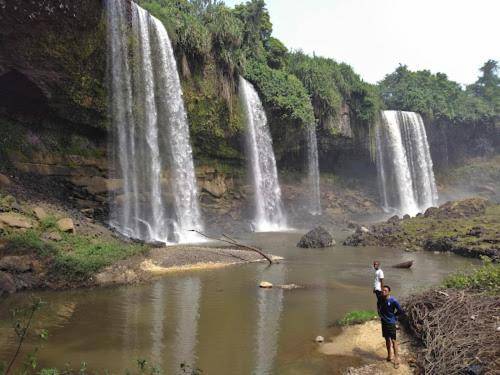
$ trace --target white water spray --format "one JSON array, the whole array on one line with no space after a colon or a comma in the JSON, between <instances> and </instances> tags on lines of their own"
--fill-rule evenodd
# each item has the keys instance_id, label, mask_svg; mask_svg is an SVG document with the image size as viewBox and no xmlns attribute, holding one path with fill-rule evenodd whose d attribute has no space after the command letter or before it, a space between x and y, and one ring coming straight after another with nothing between
<instances>
[{"instance_id":1,"label":"white water spray","mask_svg":"<svg viewBox=\"0 0 500 375\"><path fill-rule=\"evenodd\" d=\"M111 100L110 111L114 135L110 143L111 169L117 178L123 178L123 194L112 196L110 224L124 235L148 241L175 242L188 242L200 240L189 229L201 230L203 226L197 198L197 190L189 136L189 130L176 63L170 41L162 23L131 1L132 24L130 29L127 19L126 1L107 0L108 39L108 66Z\"/></svg>"},{"instance_id":2,"label":"white water spray","mask_svg":"<svg viewBox=\"0 0 500 375\"><path fill-rule=\"evenodd\" d=\"M394 111L382 111L382 123L377 125L376 132L377 155L376 155L379 183L384 209L388 211L393 211L397 213L414 215L423 211L427 208L436 205L438 199L428 142L423 121L420 115L414 112Z\"/></svg>"},{"instance_id":3,"label":"white water spray","mask_svg":"<svg viewBox=\"0 0 500 375\"><path fill-rule=\"evenodd\" d=\"M255 230L260 232L277 231L287 229L286 220L282 204L281 194L275 158L272 146L272 140L269 129L265 112L259 97L254 87L246 80L240 77L240 92L245 108L247 126L246 135L248 152L250 156L250 167L252 175L254 187L255 205L255 218L254 220Z\"/></svg>"}]
</instances>

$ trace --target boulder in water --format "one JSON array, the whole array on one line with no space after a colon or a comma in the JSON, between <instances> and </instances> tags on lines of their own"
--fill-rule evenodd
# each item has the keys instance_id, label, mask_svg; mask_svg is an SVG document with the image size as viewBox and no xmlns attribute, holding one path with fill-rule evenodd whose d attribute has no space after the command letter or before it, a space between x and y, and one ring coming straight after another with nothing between
<instances>
[{"instance_id":1,"label":"boulder in water","mask_svg":"<svg viewBox=\"0 0 500 375\"><path fill-rule=\"evenodd\" d=\"M260 288L272 288L273 286L273 284L269 282L265 281L262 281L259 285Z\"/></svg>"},{"instance_id":2,"label":"boulder in water","mask_svg":"<svg viewBox=\"0 0 500 375\"><path fill-rule=\"evenodd\" d=\"M297 245L297 247L306 248L317 248L330 247L335 245L335 241L329 232L321 226L318 226L304 235L300 240Z\"/></svg>"}]
</instances>

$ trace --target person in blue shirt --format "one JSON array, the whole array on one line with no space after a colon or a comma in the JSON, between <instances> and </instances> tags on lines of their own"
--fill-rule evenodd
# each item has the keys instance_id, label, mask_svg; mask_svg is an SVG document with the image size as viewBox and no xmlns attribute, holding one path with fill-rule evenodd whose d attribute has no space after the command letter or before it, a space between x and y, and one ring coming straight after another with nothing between
<instances>
[{"instance_id":1,"label":"person in blue shirt","mask_svg":"<svg viewBox=\"0 0 500 375\"><path fill-rule=\"evenodd\" d=\"M378 312L381 319L382 331L382 335L386 341L386 346L388 354L387 361L392 361L391 350L392 347L394 354L394 367L399 368L399 362L398 347L396 339L396 326L397 318L404 313L398 301L390 295L391 289L389 285L384 285L382 289L382 297L379 306L379 310Z\"/></svg>"}]
</instances>

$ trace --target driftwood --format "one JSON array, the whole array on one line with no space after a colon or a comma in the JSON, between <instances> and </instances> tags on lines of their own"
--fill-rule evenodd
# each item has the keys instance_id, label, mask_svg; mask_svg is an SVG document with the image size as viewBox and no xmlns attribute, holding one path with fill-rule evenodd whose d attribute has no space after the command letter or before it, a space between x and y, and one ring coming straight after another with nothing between
<instances>
[{"instance_id":1,"label":"driftwood","mask_svg":"<svg viewBox=\"0 0 500 375\"><path fill-rule=\"evenodd\" d=\"M218 238L214 238L207 235L199 231L195 230L189 230L199 234L206 238L216 241L219 241L227 243L237 247L249 250L256 252L266 259L268 261L270 265L274 263L273 262L271 258L262 251L262 250L255 247L243 244L225 234L222 234L223 238L224 237L228 239Z\"/></svg>"},{"instance_id":2,"label":"driftwood","mask_svg":"<svg viewBox=\"0 0 500 375\"><path fill-rule=\"evenodd\" d=\"M424 374L447 374L455 375L467 373L498 374L499 367L500 349L497 327L499 323L500 309L500 299L496 296L491 296L470 291L462 291L447 289L446 291L436 290L427 291L421 294L408 297L404 304L408 319L409 327L424 346L417 353L417 364ZM478 368L476 372L471 372L474 367Z\"/></svg>"}]
</instances>

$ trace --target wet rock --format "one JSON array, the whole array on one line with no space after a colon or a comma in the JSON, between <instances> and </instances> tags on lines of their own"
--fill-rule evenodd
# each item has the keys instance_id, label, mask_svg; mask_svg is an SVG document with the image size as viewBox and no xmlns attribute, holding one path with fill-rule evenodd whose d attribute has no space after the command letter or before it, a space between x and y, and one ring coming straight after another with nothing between
<instances>
[{"instance_id":1,"label":"wet rock","mask_svg":"<svg viewBox=\"0 0 500 375\"><path fill-rule=\"evenodd\" d=\"M335 245L335 241L329 232L321 226L318 226L304 235L300 240L297 245L297 247L306 248L317 248L330 247Z\"/></svg>"},{"instance_id":2,"label":"wet rock","mask_svg":"<svg viewBox=\"0 0 500 375\"><path fill-rule=\"evenodd\" d=\"M480 237L484 232L484 228L483 228L479 226L476 226L472 228L467 232L467 235L476 237Z\"/></svg>"},{"instance_id":3,"label":"wet rock","mask_svg":"<svg viewBox=\"0 0 500 375\"><path fill-rule=\"evenodd\" d=\"M216 198L220 198L226 193L228 189L224 176L218 174L211 179L206 178L200 181L201 189Z\"/></svg>"},{"instance_id":4,"label":"wet rock","mask_svg":"<svg viewBox=\"0 0 500 375\"><path fill-rule=\"evenodd\" d=\"M411 218L410 215L406 214L403 216L403 220L407 220Z\"/></svg>"},{"instance_id":5,"label":"wet rock","mask_svg":"<svg viewBox=\"0 0 500 375\"><path fill-rule=\"evenodd\" d=\"M425 211L424 216L425 217L432 217L436 215L439 210L437 207L430 207Z\"/></svg>"},{"instance_id":6,"label":"wet rock","mask_svg":"<svg viewBox=\"0 0 500 375\"><path fill-rule=\"evenodd\" d=\"M30 220L24 216L16 213L11 212L8 212L4 213L0 213L0 222L1 222L7 226L13 228L23 228L28 229L33 227L33 226Z\"/></svg>"},{"instance_id":7,"label":"wet rock","mask_svg":"<svg viewBox=\"0 0 500 375\"><path fill-rule=\"evenodd\" d=\"M11 185L11 182L9 178L5 175L0 173L0 187L7 187Z\"/></svg>"},{"instance_id":8,"label":"wet rock","mask_svg":"<svg viewBox=\"0 0 500 375\"><path fill-rule=\"evenodd\" d=\"M65 232L74 233L75 231L75 229L73 221L71 218L63 218L59 220L58 220L56 224L57 227L60 231Z\"/></svg>"},{"instance_id":9,"label":"wet rock","mask_svg":"<svg viewBox=\"0 0 500 375\"><path fill-rule=\"evenodd\" d=\"M347 224L347 228L351 229L355 229L356 231L356 229L360 228L360 225L352 221L349 221Z\"/></svg>"},{"instance_id":10,"label":"wet rock","mask_svg":"<svg viewBox=\"0 0 500 375\"><path fill-rule=\"evenodd\" d=\"M60 241L62 240L62 236L59 232L53 231L52 232L46 233L42 235L42 238L47 240L54 241Z\"/></svg>"},{"instance_id":11,"label":"wet rock","mask_svg":"<svg viewBox=\"0 0 500 375\"><path fill-rule=\"evenodd\" d=\"M30 271L33 267L32 262L29 256L5 256L0 259L0 270L4 271L8 271L16 273L21 273Z\"/></svg>"},{"instance_id":12,"label":"wet rock","mask_svg":"<svg viewBox=\"0 0 500 375\"><path fill-rule=\"evenodd\" d=\"M369 233L370 231L369 229L364 226L360 226L362 227L359 227L359 231L362 233Z\"/></svg>"},{"instance_id":13,"label":"wet rock","mask_svg":"<svg viewBox=\"0 0 500 375\"><path fill-rule=\"evenodd\" d=\"M433 238L425 240L424 244L423 246L425 250L432 251L437 252L435 251L442 252L450 251L452 250L454 245L454 240L453 242L452 238L446 237L442 237L444 238L439 238L433 239Z\"/></svg>"},{"instance_id":14,"label":"wet rock","mask_svg":"<svg viewBox=\"0 0 500 375\"><path fill-rule=\"evenodd\" d=\"M74 185L82 187L89 193L93 195L103 194L111 191L115 191L123 189L123 179L107 179L103 177L98 176L94 176L90 177L81 176L72 178L71 181Z\"/></svg>"},{"instance_id":15,"label":"wet rock","mask_svg":"<svg viewBox=\"0 0 500 375\"><path fill-rule=\"evenodd\" d=\"M393 216L386 221L389 223L398 223L400 219L399 218L397 215L395 215Z\"/></svg>"},{"instance_id":16,"label":"wet rock","mask_svg":"<svg viewBox=\"0 0 500 375\"><path fill-rule=\"evenodd\" d=\"M273 284L269 282L265 281L262 281L259 285L260 288L272 288L273 286Z\"/></svg>"},{"instance_id":17,"label":"wet rock","mask_svg":"<svg viewBox=\"0 0 500 375\"><path fill-rule=\"evenodd\" d=\"M16 211L19 206L16 201L16 199L11 195L6 195L6 196L0 198L0 211L3 212L8 212L13 210L14 208Z\"/></svg>"},{"instance_id":18,"label":"wet rock","mask_svg":"<svg viewBox=\"0 0 500 375\"><path fill-rule=\"evenodd\" d=\"M33 213L37 219L41 221L47 218L48 216L45 210L41 207L36 207L33 209Z\"/></svg>"},{"instance_id":19,"label":"wet rock","mask_svg":"<svg viewBox=\"0 0 500 375\"><path fill-rule=\"evenodd\" d=\"M16 291L16 287L14 279L9 273L4 272L0 271L0 296L6 293L11 294L15 292Z\"/></svg>"}]
</instances>

